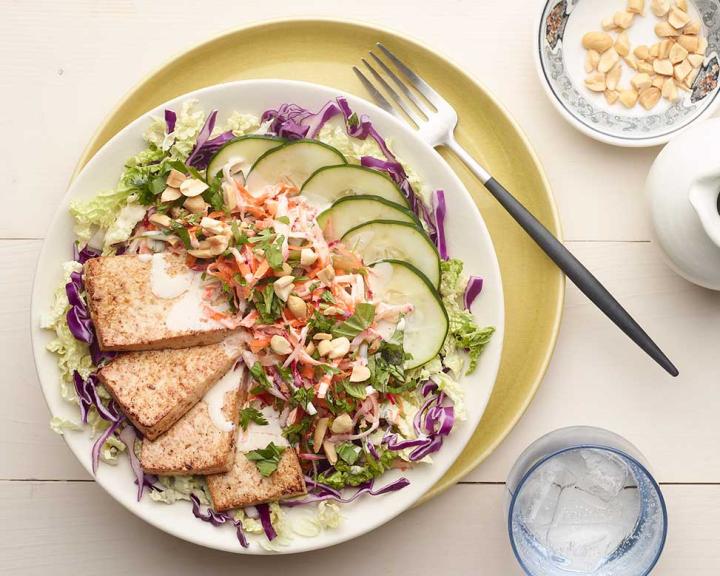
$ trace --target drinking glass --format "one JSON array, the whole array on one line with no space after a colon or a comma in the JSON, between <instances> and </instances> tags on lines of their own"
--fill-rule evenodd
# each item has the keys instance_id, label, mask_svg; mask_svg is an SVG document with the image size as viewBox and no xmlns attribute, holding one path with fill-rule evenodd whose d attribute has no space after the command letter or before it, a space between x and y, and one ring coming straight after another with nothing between
<instances>
[{"instance_id":1,"label":"drinking glass","mask_svg":"<svg viewBox=\"0 0 720 576\"><path fill-rule=\"evenodd\" d=\"M667 511L660 488L649 471L645 458L635 446L615 433L599 428L577 426L557 430L538 439L523 452L513 467L507 480L508 498L508 527L512 548L523 570L530 576L568 576L580 574L596 576L646 576L659 559L667 535Z\"/></svg>"}]
</instances>

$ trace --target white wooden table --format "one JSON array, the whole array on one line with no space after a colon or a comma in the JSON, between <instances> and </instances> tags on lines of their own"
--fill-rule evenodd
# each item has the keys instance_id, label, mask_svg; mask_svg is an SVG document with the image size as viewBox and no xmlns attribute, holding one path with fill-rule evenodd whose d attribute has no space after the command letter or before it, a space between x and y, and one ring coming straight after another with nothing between
<instances>
[{"instance_id":1,"label":"white wooden table","mask_svg":"<svg viewBox=\"0 0 720 576\"><path fill-rule=\"evenodd\" d=\"M538 8L538 0L490 1L461 0L267 1L217 0L200 3L189 0L0 0L0 251L0 574L239 574L276 574L283 570L299 575L341 570L343 574L520 574L511 552L505 530L503 482L511 464L525 446L540 435L561 426L582 423L610 428L636 443L652 464L669 504L670 532L665 553L654 575L716 575L720 569L720 429L719 295L690 285L670 272L652 242L642 191L643 179L658 149L632 150L614 148L589 140L564 123L543 94L531 62L531 22ZM165 535L130 515L94 484L50 427L33 365L29 332L30 293L34 266L47 226L82 148L106 113L134 83L174 54L224 30L258 20L291 16L329 16L370 21L414 36L452 58L494 92L524 128L543 162L559 205L568 245L629 309L679 366L681 376L673 381L643 355L570 285L557 351L541 389L525 417L496 452L462 482L428 504L351 543L300 557L248 558L201 549Z\"/></svg>"}]
</instances>

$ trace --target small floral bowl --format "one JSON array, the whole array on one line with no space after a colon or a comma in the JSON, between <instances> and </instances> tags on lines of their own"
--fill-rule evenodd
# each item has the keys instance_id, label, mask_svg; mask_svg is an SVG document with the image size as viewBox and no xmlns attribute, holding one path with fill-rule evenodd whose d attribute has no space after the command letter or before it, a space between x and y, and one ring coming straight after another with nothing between
<instances>
[{"instance_id":1,"label":"small floral bowl","mask_svg":"<svg viewBox=\"0 0 720 576\"><path fill-rule=\"evenodd\" d=\"M638 105L627 110L619 101L612 105L608 103L602 93L591 92L585 85L585 51L582 45L582 38L586 32L601 31L601 21L626 8L626 0L547 0L543 5L539 23L536 27L535 60L539 75L549 97L562 116L583 133L602 142L625 147L646 147L665 143L699 119L711 115L718 104L718 78L720 74L720 0L690 0L688 8L689 14L702 23L702 34L708 43L703 63L688 90L679 92L679 99L673 102L663 99L649 111ZM630 37L631 49L640 44L650 45L658 41L654 29L659 21L650 9L651 0L645 0L644 15L635 17L633 25L627 31ZM625 65L623 83L629 85L629 77L635 73Z\"/></svg>"}]
</instances>

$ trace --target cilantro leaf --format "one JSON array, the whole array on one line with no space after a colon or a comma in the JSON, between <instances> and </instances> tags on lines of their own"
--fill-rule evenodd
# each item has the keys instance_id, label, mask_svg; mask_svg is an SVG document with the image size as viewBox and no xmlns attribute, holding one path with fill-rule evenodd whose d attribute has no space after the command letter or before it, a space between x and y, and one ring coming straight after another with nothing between
<instances>
[{"instance_id":1,"label":"cilantro leaf","mask_svg":"<svg viewBox=\"0 0 720 576\"><path fill-rule=\"evenodd\" d=\"M333 328L335 321L331 318L325 316L316 309L312 316L308 322L309 329L314 332L322 332L326 333L330 332Z\"/></svg>"},{"instance_id":2,"label":"cilantro leaf","mask_svg":"<svg viewBox=\"0 0 720 576\"><path fill-rule=\"evenodd\" d=\"M302 437L309 429L313 421L313 419L309 417L304 417L297 423L287 426L283 429L282 434L288 441L290 444L295 445L299 443Z\"/></svg>"},{"instance_id":3,"label":"cilantro leaf","mask_svg":"<svg viewBox=\"0 0 720 576\"><path fill-rule=\"evenodd\" d=\"M311 403L314 398L314 388L298 388L292 393L291 400L292 402L306 410L309 403Z\"/></svg>"},{"instance_id":4,"label":"cilantro leaf","mask_svg":"<svg viewBox=\"0 0 720 576\"><path fill-rule=\"evenodd\" d=\"M368 303L361 303L356 306L354 314L348 319L334 327L332 331L335 337L345 336L351 339L359 334L369 327L373 320L375 315L375 305Z\"/></svg>"},{"instance_id":5,"label":"cilantro leaf","mask_svg":"<svg viewBox=\"0 0 720 576\"><path fill-rule=\"evenodd\" d=\"M257 385L251 389L251 394L258 394L267 390L271 387L271 383L268 378L263 367L258 360L251 366L250 372Z\"/></svg>"},{"instance_id":6,"label":"cilantro leaf","mask_svg":"<svg viewBox=\"0 0 720 576\"><path fill-rule=\"evenodd\" d=\"M340 383L344 389L347 394L352 397L362 400L366 398L366 391L365 393L366 384L362 383L353 383L348 380L345 380Z\"/></svg>"},{"instance_id":7,"label":"cilantro leaf","mask_svg":"<svg viewBox=\"0 0 720 576\"><path fill-rule=\"evenodd\" d=\"M261 412L252 406L248 406L241 410L239 416L239 423L243 430L247 430L248 426L252 422L259 425L267 425L268 421Z\"/></svg>"},{"instance_id":8,"label":"cilantro leaf","mask_svg":"<svg viewBox=\"0 0 720 576\"><path fill-rule=\"evenodd\" d=\"M285 447L278 447L271 441L265 448L252 451L246 453L246 458L255 464L262 476L267 477L277 470L281 458L285 450Z\"/></svg>"},{"instance_id":9,"label":"cilantro leaf","mask_svg":"<svg viewBox=\"0 0 720 576\"><path fill-rule=\"evenodd\" d=\"M186 249L191 249L191 242L188 230L183 226L179 223L175 222L171 222L171 228L172 232L180 238L183 244Z\"/></svg>"},{"instance_id":10,"label":"cilantro leaf","mask_svg":"<svg viewBox=\"0 0 720 576\"><path fill-rule=\"evenodd\" d=\"M260 320L262 324L271 324L281 317L283 308L283 304L275 295L272 284L267 284L262 290L258 289L254 291L252 298L254 305L260 316Z\"/></svg>"}]
</instances>

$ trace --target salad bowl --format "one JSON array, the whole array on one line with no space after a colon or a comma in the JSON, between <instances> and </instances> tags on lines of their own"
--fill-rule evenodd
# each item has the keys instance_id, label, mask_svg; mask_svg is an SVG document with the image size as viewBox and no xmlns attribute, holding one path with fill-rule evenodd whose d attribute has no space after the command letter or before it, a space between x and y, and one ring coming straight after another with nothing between
<instances>
[{"instance_id":1,"label":"salad bowl","mask_svg":"<svg viewBox=\"0 0 720 576\"><path fill-rule=\"evenodd\" d=\"M390 141L394 151L407 165L412 167L427 189L444 189L447 206L446 228L448 249L453 256L464 260L467 274L480 275L484 280L483 292L473 306L473 313L485 325L494 326L496 333L484 351L476 371L461 381L465 391L466 419L458 422L441 450L433 455L431 464L423 463L401 473L397 470L388 473L383 481L392 481L404 476L411 482L405 490L377 497L365 497L341 508L343 520L339 527L309 538L298 535L274 552L289 553L322 548L354 538L379 526L413 505L438 481L461 453L479 423L493 388L501 357L504 322L503 293L498 263L490 236L480 213L462 184L438 153L418 139L413 131L386 113L361 99L334 89L302 82L279 80L250 80L212 86L179 97L165 103L137 119L121 131L96 153L70 187L51 226L39 258L32 298L32 334L36 365L43 392L52 416L65 420L78 421L77 406L63 400L60 393L58 368L54 357L46 348L52 336L41 328L41 318L49 307L54 292L62 277L61 263L72 259L73 223L68 210L71 201L91 197L102 191L113 189L126 159L136 154L142 147L142 135L152 117L162 116L164 108L179 108L187 99L197 99L204 110L217 109L221 116L235 110L258 115L264 110L276 108L285 102L293 102L309 109L320 109L327 101L343 95L356 113L369 115L377 129ZM94 478L114 498L139 517L164 531L196 544L227 551L254 554L270 553L266 548L254 545L246 549L239 544L231 526L216 527L193 518L189 501L169 505L144 498L137 502L133 474L128 459L120 459L116 466L101 465ZM88 430L65 432L66 442L83 466L90 472L92 439ZM301 522L305 511L295 507L287 513L290 524Z\"/></svg>"}]
</instances>

